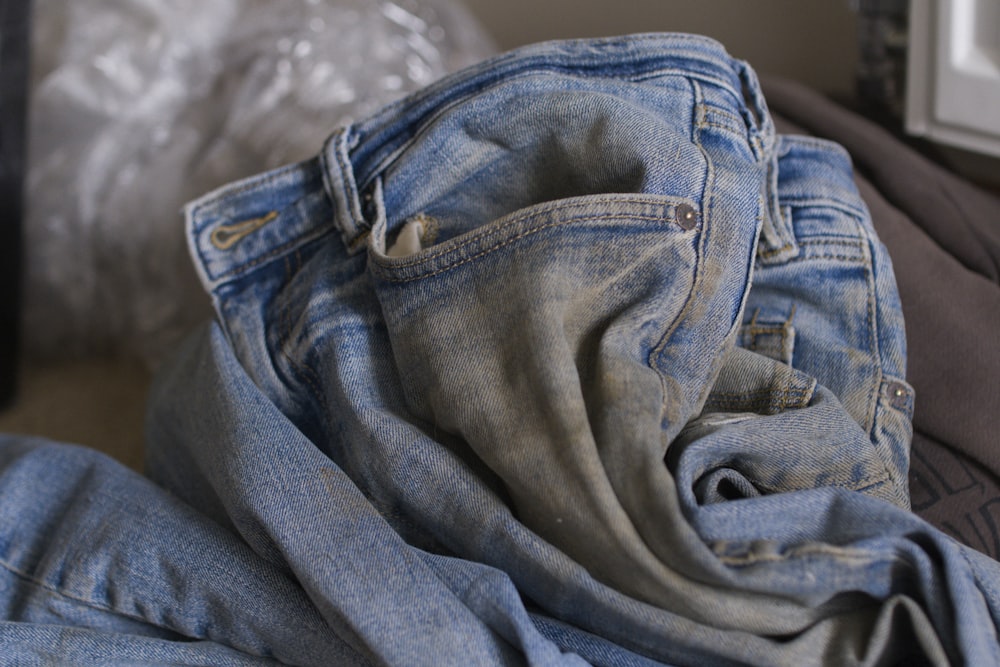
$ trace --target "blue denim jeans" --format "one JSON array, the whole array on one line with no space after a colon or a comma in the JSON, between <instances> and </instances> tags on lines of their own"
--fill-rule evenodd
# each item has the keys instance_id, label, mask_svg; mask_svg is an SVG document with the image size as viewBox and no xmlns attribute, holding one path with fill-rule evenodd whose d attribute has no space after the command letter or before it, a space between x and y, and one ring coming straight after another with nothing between
<instances>
[{"instance_id":1,"label":"blue denim jeans","mask_svg":"<svg viewBox=\"0 0 1000 667\"><path fill-rule=\"evenodd\" d=\"M907 481L914 390L905 382L905 337L900 304L888 254L876 237L864 205L853 184L849 157L840 146L814 138L781 136L778 141L771 184L773 194L765 211L753 280L737 342L701 416L689 423L681 460L691 457L690 466L679 466L683 490L693 489L701 504L727 498L833 485L860 491L909 508ZM831 421L818 411L824 405L842 417L845 412L864 430L865 437L845 438L843 428L802 431L810 425ZM811 446L801 447L805 437Z\"/></svg>"},{"instance_id":2,"label":"blue denim jeans","mask_svg":"<svg viewBox=\"0 0 1000 667\"><path fill-rule=\"evenodd\" d=\"M904 333L890 264L852 184L846 155L831 144L775 135L752 71L708 39L676 35L644 35L618 39L552 43L522 49L453 76L334 134L317 158L222 188L187 209L192 256L217 308L218 320L190 340L161 375L152 399L147 433L149 475L171 494L143 495L144 523L166 526L139 537L108 528L94 544L114 568L85 573L98 587L102 614L138 625L110 628L115 639L160 631L157 646L184 646L301 663L471 664L554 663L736 665L1000 663L1000 566L958 545L908 512L906 481L912 392L905 382ZM66 526L46 532L34 554L78 552L81 539ZM52 592L91 602L57 566L34 578ZM132 550L153 554L156 566L127 567ZM150 483L131 479L121 495L130 500ZM102 627L83 612L66 626ZM109 512L110 499L82 511L88 516ZM48 615L45 631L70 634ZM159 594L130 602L134 587Z\"/></svg>"}]
</instances>

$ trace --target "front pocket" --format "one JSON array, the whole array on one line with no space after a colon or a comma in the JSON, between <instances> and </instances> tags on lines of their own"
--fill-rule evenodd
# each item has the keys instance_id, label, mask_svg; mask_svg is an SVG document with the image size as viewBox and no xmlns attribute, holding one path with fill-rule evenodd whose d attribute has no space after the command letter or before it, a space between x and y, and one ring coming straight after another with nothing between
<instances>
[{"instance_id":1,"label":"front pocket","mask_svg":"<svg viewBox=\"0 0 1000 667\"><path fill-rule=\"evenodd\" d=\"M449 271L515 245L530 249L538 241L550 249L558 248L575 254L610 256L619 248L634 256L625 246L632 246L625 237L647 235L646 246L655 246L675 236L691 231L700 224L700 215L694 202L686 199L647 194L607 194L574 197L527 207L435 245L436 229L434 217L415 215L391 241L378 223L373 230L376 240L371 247L372 272L378 278L390 283L411 282ZM546 264L564 263L560 257L548 256ZM637 246L633 249L641 255L643 248ZM618 257L619 262L633 260Z\"/></svg>"},{"instance_id":2,"label":"front pocket","mask_svg":"<svg viewBox=\"0 0 1000 667\"><path fill-rule=\"evenodd\" d=\"M593 532L593 522L623 526L619 504L604 468L625 463L609 452L631 451L631 462L663 460L661 425L665 403L690 417L698 406L681 406L664 394L665 380L648 362L690 299L699 263L700 220L697 201L678 197L631 194L585 196L532 206L408 256L392 258L371 244L368 264L390 337L395 364L413 418L432 434L444 432L462 439L506 484L519 515L529 526L565 546Z\"/></svg>"}]
</instances>

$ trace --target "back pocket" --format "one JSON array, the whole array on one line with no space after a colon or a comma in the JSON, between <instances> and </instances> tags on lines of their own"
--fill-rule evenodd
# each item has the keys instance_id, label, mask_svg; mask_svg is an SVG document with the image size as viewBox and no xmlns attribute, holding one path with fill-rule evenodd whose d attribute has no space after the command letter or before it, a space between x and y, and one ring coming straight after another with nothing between
<instances>
[{"instance_id":1,"label":"back pocket","mask_svg":"<svg viewBox=\"0 0 1000 667\"><path fill-rule=\"evenodd\" d=\"M698 503L703 504L744 497L834 486L864 493L892 502L900 501L888 470L868 437L831 392L807 374L758 353L737 347L731 349L702 414L685 428L671 452L671 463L682 487L693 492Z\"/></svg>"}]
</instances>

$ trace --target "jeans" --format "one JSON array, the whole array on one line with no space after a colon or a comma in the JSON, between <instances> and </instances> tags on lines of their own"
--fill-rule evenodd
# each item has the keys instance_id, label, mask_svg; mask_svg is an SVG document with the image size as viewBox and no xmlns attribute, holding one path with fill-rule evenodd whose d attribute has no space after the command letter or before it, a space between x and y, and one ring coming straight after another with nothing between
<instances>
[{"instance_id":1,"label":"jeans","mask_svg":"<svg viewBox=\"0 0 1000 667\"><path fill-rule=\"evenodd\" d=\"M752 71L709 40L677 34L529 46L450 77L332 136L319 157L211 192L188 208L190 250L219 317L185 344L153 390L147 432L149 476L167 495L141 479L121 493L151 507L142 521L164 527L139 539L111 529L97 552L127 566L133 549L156 561L88 575L102 590L101 613L133 623L111 628L114 638L161 631L158 647L188 636L201 641L190 647L309 664L365 662L396 664L759 664L999 663L1000 566L958 545L908 512L906 478L913 391L905 384L905 337L890 264L852 184L846 154L828 143L776 135ZM64 530L49 531L36 553L73 551ZM104 619L82 613L66 626L100 627ZM63 592L61 569L54 568L45 590ZM164 593L130 605L132 588Z\"/></svg>"},{"instance_id":2,"label":"jeans","mask_svg":"<svg viewBox=\"0 0 1000 667\"><path fill-rule=\"evenodd\" d=\"M729 497L833 485L858 490L908 508L907 478L914 390L905 382L905 339L901 308L888 254L874 233L869 216L851 180L850 158L838 145L811 138L783 136L779 138L772 185L775 195L765 215L753 280L733 360L716 381L705 412L688 426L690 444L681 457L709 456L709 463L699 460L686 474L682 489L694 488L702 504L725 496L718 486L725 483ZM851 427L825 428L836 418L817 411L824 404L843 419L845 411L864 431L864 437L845 438ZM766 370L755 374L766 381L763 390L749 368L765 363L761 357L782 362L773 372L788 379L770 379ZM715 410L740 411L739 420L723 415L726 428L717 434ZM736 467L723 464L717 457L736 456ZM802 448L803 437L812 445ZM766 429L767 439L757 436Z\"/></svg>"}]
</instances>

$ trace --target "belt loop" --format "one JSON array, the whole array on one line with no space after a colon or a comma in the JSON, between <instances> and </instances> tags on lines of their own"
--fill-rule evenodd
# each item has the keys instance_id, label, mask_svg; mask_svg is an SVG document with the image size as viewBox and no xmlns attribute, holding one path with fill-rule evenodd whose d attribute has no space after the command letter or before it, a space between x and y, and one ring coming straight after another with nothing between
<instances>
[{"instance_id":1,"label":"belt loop","mask_svg":"<svg viewBox=\"0 0 1000 667\"><path fill-rule=\"evenodd\" d=\"M764 172L761 207L762 220L761 237L762 242L758 247L758 260L766 264L782 263L798 255L799 249L790 218L790 213L781 207L778 196L778 141L773 123L756 73L745 61L736 60L734 64L740 79L744 101L753 117L754 141Z\"/></svg>"},{"instance_id":2,"label":"belt loop","mask_svg":"<svg viewBox=\"0 0 1000 667\"><path fill-rule=\"evenodd\" d=\"M364 208L355 178L349 152L358 143L351 126L345 126L335 131L328 139L321 154L321 162L324 186L328 196L333 203L334 215L334 223L340 230L343 241L352 255L358 252L364 247L369 231L368 224L364 217Z\"/></svg>"},{"instance_id":3,"label":"belt loop","mask_svg":"<svg viewBox=\"0 0 1000 667\"><path fill-rule=\"evenodd\" d=\"M757 259L764 264L776 264L783 263L798 256L799 249L792 224L790 211L780 205L778 189L778 156L773 151L769 156L765 165L767 178L763 179L762 204L761 212L763 216L761 232L761 242L758 247Z\"/></svg>"},{"instance_id":4,"label":"belt loop","mask_svg":"<svg viewBox=\"0 0 1000 667\"><path fill-rule=\"evenodd\" d=\"M740 79L744 101L753 115L753 119L757 132L757 139L763 158L766 162L773 154L775 139L775 132L773 124L761 87L755 72L746 61L735 60L734 64Z\"/></svg>"}]
</instances>

